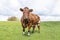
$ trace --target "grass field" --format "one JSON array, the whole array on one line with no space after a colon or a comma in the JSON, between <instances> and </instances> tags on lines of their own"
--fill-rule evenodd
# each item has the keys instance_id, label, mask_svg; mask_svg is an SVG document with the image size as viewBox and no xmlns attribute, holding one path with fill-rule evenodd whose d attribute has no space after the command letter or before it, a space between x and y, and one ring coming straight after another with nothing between
<instances>
[{"instance_id":1,"label":"grass field","mask_svg":"<svg viewBox=\"0 0 60 40\"><path fill-rule=\"evenodd\" d=\"M23 35L22 34L22 30L21 23L19 22L0 22L0 40L60 40L60 22L41 22L41 30L40 31L42 32L38 33L37 29L38 30L36 27L35 32L36 33L31 33L31 36L29 38L26 34L25 36ZM27 30L26 28L26 32L27 34ZM31 30L32 30L32 29L31 28Z\"/></svg>"}]
</instances>

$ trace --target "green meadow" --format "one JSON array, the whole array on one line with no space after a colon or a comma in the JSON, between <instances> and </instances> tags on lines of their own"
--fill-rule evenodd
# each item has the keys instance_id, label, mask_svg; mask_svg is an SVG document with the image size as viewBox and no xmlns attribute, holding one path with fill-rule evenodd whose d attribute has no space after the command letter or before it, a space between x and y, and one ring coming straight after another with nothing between
<instances>
[{"instance_id":1,"label":"green meadow","mask_svg":"<svg viewBox=\"0 0 60 40\"><path fill-rule=\"evenodd\" d=\"M40 27L41 25L40 29L40 33L38 33L38 28L36 26L35 31L33 34L31 31L31 35L29 36L27 36L27 30L28 31L26 27L26 32L25 30L26 34L26 35L22 35L22 27L20 22L15 21L11 21L3 22L1 20L0 25L0 40L60 40L60 22L52 22L54 21L48 22L41 22ZM32 27L31 30L32 31Z\"/></svg>"}]
</instances>

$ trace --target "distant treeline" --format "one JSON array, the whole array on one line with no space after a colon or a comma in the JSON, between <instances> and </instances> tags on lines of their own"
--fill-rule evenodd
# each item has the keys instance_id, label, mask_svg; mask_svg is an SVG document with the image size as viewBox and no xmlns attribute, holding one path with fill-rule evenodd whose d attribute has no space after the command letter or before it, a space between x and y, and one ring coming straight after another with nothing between
<instances>
[{"instance_id":1,"label":"distant treeline","mask_svg":"<svg viewBox=\"0 0 60 40\"><path fill-rule=\"evenodd\" d=\"M13 16L11 17L10 18L9 16L8 21L17 21L19 19L17 17Z\"/></svg>"}]
</instances>

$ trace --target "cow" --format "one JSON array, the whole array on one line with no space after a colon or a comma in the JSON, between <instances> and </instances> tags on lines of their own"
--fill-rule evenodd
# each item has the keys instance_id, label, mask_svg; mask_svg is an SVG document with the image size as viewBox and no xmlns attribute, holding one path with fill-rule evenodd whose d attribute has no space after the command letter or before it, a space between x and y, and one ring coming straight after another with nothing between
<instances>
[{"instance_id":1,"label":"cow","mask_svg":"<svg viewBox=\"0 0 60 40\"><path fill-rule=\"evenodd\" d=\"M32 14L33 9L29 9L28 7L26 7L18 9L23 13L23 16L21 18L21 22L23 30L23 34L25 34L25 28L29 27L28 28L28 37L30 35L30 31L31 27L33 28L32 32L34 32L35 27L37 24L39 34L40 32L40 17L37 15L33 13Z\"/></svg>"}]
</instances>

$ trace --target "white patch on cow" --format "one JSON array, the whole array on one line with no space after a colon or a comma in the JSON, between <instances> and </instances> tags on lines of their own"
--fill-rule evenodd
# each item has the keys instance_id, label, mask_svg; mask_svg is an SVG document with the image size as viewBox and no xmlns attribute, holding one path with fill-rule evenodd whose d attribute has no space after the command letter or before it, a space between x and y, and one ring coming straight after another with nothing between
<instances>
[{"instance_id":1,"label":"white patch on cow","mask_svg":"<svg viewBox=\"0 0 60 40\"><path fill-rule=\"evenodd\" d=\"M40 23L40 22L41 21L37 22Z\"/></svg>"},{"instance_id":2,"label":"white patch on cow","mask_svg":"<svg viewBox=\"0 0 60 40\"><path fill-rule=\"evenodd\" d=\"M30 32L28 32L28 37L30 34Z\"/></svg>"},{"instance_id":3,"label":"white patch on cow","mask_svg":"<svg viewBox=\"0 0 60 40\"><path fill-rule=\"evenodd\" d=\"M40 26L40 20L38 23L38 26Z\"/></svg>"},{"instance_id":4,"label":"white patch on cow","mask_svg":"<svg viewBox=\"0 0 60 40\"><path fill-rule=\"evenodd\" d=\"M23 32L23 36L25 33L26 32Z\"/></svg>"}]
</instances>

